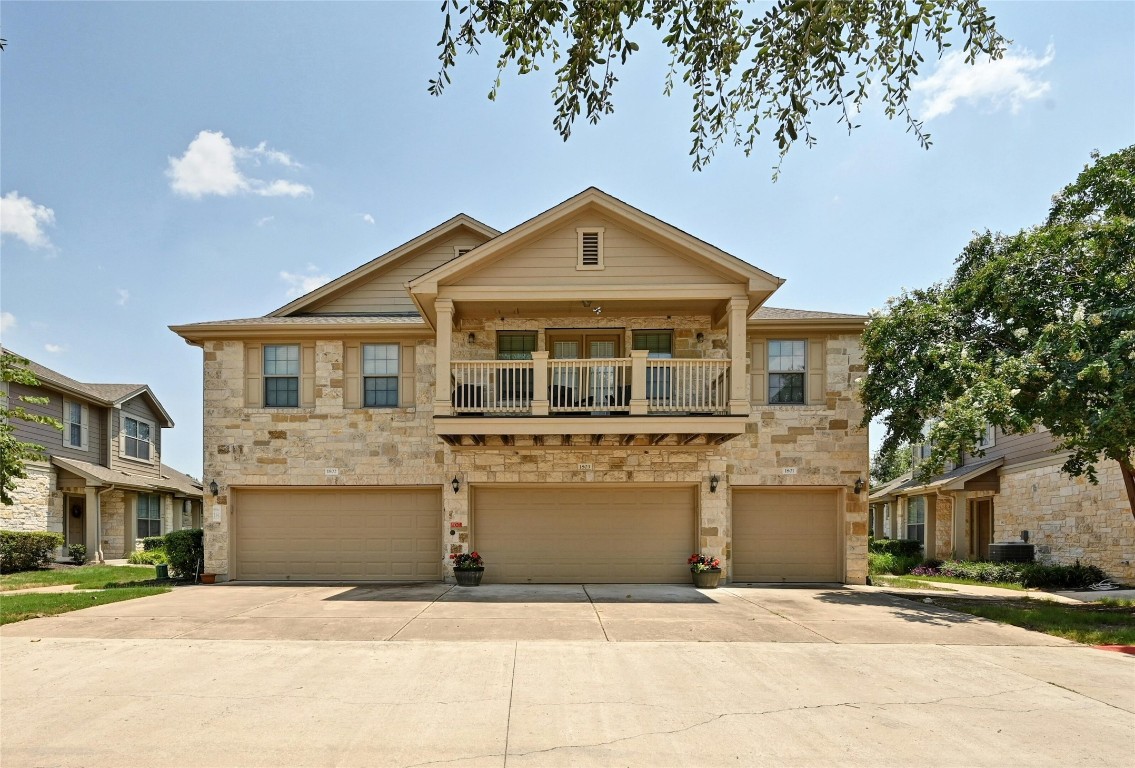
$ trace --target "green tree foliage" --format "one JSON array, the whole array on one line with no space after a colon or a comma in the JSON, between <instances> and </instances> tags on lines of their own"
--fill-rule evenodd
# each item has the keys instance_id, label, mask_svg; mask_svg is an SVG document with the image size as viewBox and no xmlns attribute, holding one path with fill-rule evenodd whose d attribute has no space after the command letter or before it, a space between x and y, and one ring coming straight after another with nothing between
<instances>
[{"instance_id":1,"label":"green tree foliage","mask_svg":"<svg viewBox=\"0 0 1135 768\"><path fill-rule=\"evenodd\" d=\"M905 291L869 322L863 338L868 371L860 387L867 420L882 415L887 431L881 450L890 450L903 441L917 441L923 424L933 418L931 458L921 467L923 475L941 471L945 461L963 450L973 452L988 422L1010 433L1022 433L1042 424L1070 454L1062 469L1073 476L1085 475L1096 483L1096 466L1103 458L1118 461L1135 515L1135 483L1131 474L1135 436L1135 145L1101 158L1098 153L1075 181L1055 196L1046 223L1011 235L987 232L976 235L959 257L953 279L924 290Z\"/></svg>"},{"instance_id":2,"label":"green tree foliage","mask_svg":"<svg viewBox=\"0 0 1135 768\"><path fill-rule=\"evenodd\" d=\"M45 458L43 446L17 440L11 419L42 424L61 430L64 426L59 420L29 412L21 405L10 406L8 390L11 382L30 386L38 386L39 382L28 368L29 360L5 351L0 356L0 452L0 502L6 505L14 504L11 494L15 489L17 480L26 478L25 463ZM18 401L29 404L46 404L49 398L43 397L21 396Z\"/></svg>"},{"instance_id":3,"label":"green tree foliage","mask_svg":"<svg viewBox=\"0 0 1135 768\"><path fill-rule=\"evenodd\" d=\"M886 451L880 449L871 457L870 476L873 484L881 486L900 476L911 469L913 460L911 444L903 442L898 444Z\"/></svg>"},{"instance_id":4,"label":"green tree foliage","mask_svg":"<svg viewBox=\"0 0 1135 768\"><path fill-rule=\"evenodd\" d=\"M678 77L692 97L692 168L700 170L723 143L732 142L750 154L763 126L771 126L781 159L799 138L813 146L812 114L831 109L850 132L869 95L880 98L887 118L902 117L921 145L929 148L930 138L909 108L910 89L928 48L937 60L957 38L969 64L980 57L1001 58L1007 41L996 31L993 17L978 0L778 0L770 5L744 0L490 0L443 0L444 25L439 45L440 72L428 88L438 96L450 82L460 51L476 53L488 39L500 43L497 77L488 95L494 100L510 64L520 76L531 73L550 60L554 67L554 127L566 141L581 114L593 124L612 111L618 69L640 48L631 33L659 36L671 57L662 92L671 95Z\"/></svg>"}]
</instances>

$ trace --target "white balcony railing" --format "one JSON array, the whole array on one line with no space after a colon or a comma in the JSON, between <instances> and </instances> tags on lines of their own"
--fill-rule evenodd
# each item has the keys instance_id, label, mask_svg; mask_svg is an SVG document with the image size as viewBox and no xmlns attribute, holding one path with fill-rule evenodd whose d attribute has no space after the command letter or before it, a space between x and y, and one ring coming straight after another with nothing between
<instances>
[{"instance_id":1,"label":"white balcony railing","mask_svg":"<svg viewBox=\"0 0 1135 768\"><path fill-rule=\"evenodd\" d=\"M533 360L451 361L452 407L455 414L541 415L550 414L635 414L728 413L730 359L650 359L636 352L631 358L601 359L547 359L547 353L536 353Z\"/></svg>"}]
</instances>

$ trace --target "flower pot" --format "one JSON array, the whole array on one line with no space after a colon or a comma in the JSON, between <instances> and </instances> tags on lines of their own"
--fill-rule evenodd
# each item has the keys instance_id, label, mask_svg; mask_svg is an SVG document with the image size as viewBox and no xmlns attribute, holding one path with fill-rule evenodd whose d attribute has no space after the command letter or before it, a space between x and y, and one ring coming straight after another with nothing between
<instances>
[{"instance_id":1,"label":"flower pot","mask_svg":"<svg viewBox=\"0 0 1135 768\"><path fill-rule=\"evenodd\" d=\"M480 585L484 571L484 566L479 568L463 569L454 569L454 575L458 585L470 587Z\"/></svg>"},{"instance_id":2,"label":"flower pot","mask_svg":"<svg viewBox=\"0 0 1135 768\"><path fill-rule=\"evenodd\" d=\"M201 583L206 584L214 584L216 579L216 574L212 573L202 573L200 576Z\"/></svg>"},{"instance_id":3,"label":"flower pot","mask_svg":"<svg viewBox=\"0 0 1135 768\"><path fill-rule=\"evenodd\" d=\"M696 588L703 589L712 589L718 586L721 575L721 568L698 571L692 571L693 584Z\"/></svg>"}]
</instances>

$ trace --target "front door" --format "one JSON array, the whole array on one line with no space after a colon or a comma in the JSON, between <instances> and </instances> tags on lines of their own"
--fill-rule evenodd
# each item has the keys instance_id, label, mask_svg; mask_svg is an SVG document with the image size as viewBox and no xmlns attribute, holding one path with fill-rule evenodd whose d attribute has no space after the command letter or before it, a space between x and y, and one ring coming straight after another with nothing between
<instances>
[{"instance_id":1,"label":"front door","mask_svg":"<svg viewBox=\"0 0 1135 768\"><path fill-rule=\"evenodd\" d=\"M68 548L73 544L85 545L85 498L78 496L65 496L66 517L65 530L65 543ZM64 553L69 555L69 551Z\"/></svg>"},{"instance_id":2,"label":"front door","mask_svg":"<svg viewBox=\"0 0 1135 768\"><path fill-rule=\"evenodd\" d=\"M989 546L993 538L993 504L991 499L983 499L974 502L972 507L970 531L970 551L976 560L988 560L989 554Z\"/></svg>"}]
</instances>

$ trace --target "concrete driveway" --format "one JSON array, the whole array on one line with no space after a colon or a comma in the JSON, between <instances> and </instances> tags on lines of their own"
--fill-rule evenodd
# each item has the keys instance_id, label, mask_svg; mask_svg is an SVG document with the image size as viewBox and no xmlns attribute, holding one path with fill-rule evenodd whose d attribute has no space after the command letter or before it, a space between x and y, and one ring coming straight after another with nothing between
<instances>
[{"instance_id":1,"label":"concrete driveway","mask_svg":"<svg viewBox=\"0 0 1135 768\"><path fill-rule=\"evenodd\" d=\"M238 640L553 641L698 641L808 643L917 643L983 645L1070 645L1068 641L963 615L934 606L869 591L838 588L733 587L703 591L684 585L486 585L472 589L440 584L380 586L262 586L228 585L182 587L166 594L5 626L2 636Z\"/></svg>"},{"instance_id":2,"label":"concrete driveway","mask_svg":"<svg viewBox=\"0 0 1135 768\"><path fill-rule=\"evenodd\" d=\"M444 586L368 587L226 586L180 588L167 594L4 627L0 634L0 762L7 768L22 766L423 766L871 766L925 762L938 766L1130 766L1135 729L1135 658L1085 647L885 595L850 589L731 588L702 593L686 587L590 586L448 588Z\"/></svg>"}]
</instances>

